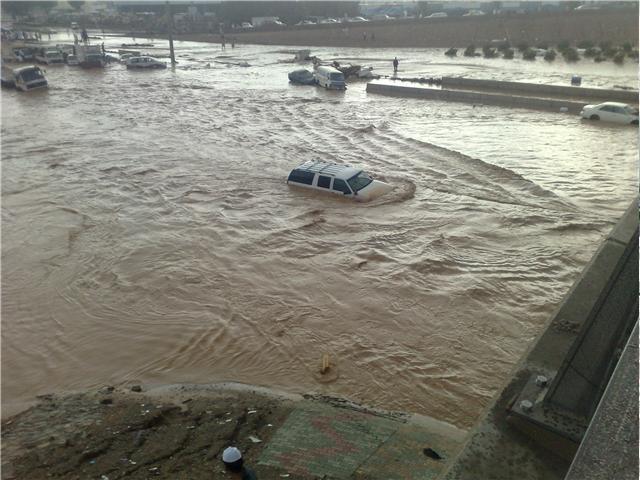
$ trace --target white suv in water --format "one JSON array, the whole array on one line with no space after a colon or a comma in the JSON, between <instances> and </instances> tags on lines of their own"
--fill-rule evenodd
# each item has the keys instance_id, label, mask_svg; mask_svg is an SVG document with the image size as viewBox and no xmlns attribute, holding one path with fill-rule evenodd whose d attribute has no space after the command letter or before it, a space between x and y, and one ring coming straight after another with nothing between
<instances>
[{"instance_id":1,"label":"white suv in water","mask_svg":"<svg viewBox=\"0 0 640 480\"><path fill-rule=\"evenodd\" d=\"M393 188L382 181L374 180L363 170L346 165L333 164L310 161L304 163L292 170L287 179L288 184L350 197L360 201L369 201L386 193Z\"/></svg>"}]
</instances>

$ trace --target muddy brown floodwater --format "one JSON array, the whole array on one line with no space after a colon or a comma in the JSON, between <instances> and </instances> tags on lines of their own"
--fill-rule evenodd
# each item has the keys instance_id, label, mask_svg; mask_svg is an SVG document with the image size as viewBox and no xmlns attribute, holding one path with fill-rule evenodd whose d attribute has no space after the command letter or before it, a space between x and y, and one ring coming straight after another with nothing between
<instances>
[{"instance_id":1,"label":"muddy brown floodwater","mask_svg":"<svg viewBox=\"0 0 640 480\"><path fill-rule=\"evenodd\" d=\"M222 52L214 45L176 42L180 63L175 71L133 72L116 63L101 71L48 66L49 92L2 92L2 414L6 415L37 394L130 382L154 384L236 381L293 391L339 395L377 407L421 413L465 427L473 423L637 191L638 130L633 128L584 122L571 115L366 95L364 83L352 83L345 94L289 85L285 74L295 67L278 61L293 56L274 47L242 46ZM587 86L637 85L637 64L621 67L583 62L577 65L446 59L440 50L368 50L328 48L313 50L321 58L364 58L381 73L389 73L392 55L401 58L401 73L413 76L452 74L556 83L568 81L571 73L581 73ZM285 179L292 166L309 159L356 164L394 185L394 192L370 204L358 204L288 188ZM327 379L317 372L325 352L336 367ZM108 49L130 40L111 36L106 42Z\"/></svg>"}]
</instances>

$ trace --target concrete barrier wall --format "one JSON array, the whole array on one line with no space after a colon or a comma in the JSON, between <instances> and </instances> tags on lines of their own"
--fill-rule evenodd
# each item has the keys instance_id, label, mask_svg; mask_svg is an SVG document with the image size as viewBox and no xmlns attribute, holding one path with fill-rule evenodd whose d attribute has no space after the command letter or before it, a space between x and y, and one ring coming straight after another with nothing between
<instances>
[{"instance_id":1,"label":"concrete barrier wall","mask_svg":"<svg viewBox=\"0 0 640 480\"><path fill-rule=\"evenodd\" d=\"M367 86L367 92L393 96L410 97L446 101L452 101L476 104L486 104L511 107L545 110L559 112L565 107L569 113L578 113L586 103L567 100L538 98L505 94L489 93L456 90L434 89L374 83L369 82Z\"/></svg>"},{"instance_id":2,"label":"concrete barrier wall","mask_svg":"<svg viewBox=\"0 0 640 480\"><path fill-rule=\"evenodd\" d=\"M538 95L547 95L586 98L592 98L604 101L618 101L627 103L638 104L638 90L618 90L555 85L551 85L516 82L475 79L456 77L442 77L442 87L453 88L474 89L504 91L508 91Z\"/></svg>"}]
</instances>

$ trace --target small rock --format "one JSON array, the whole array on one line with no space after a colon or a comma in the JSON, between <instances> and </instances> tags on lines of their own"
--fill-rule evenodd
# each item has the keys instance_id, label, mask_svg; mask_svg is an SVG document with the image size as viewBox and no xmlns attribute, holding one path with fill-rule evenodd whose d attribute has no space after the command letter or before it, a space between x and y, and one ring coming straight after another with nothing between
<instances>
[{"instance_id":1,"label":"small rock","mask_svg":"<svg viewBox=\"0 0 640 480\"><path fill-rule=\"evenodd\" d=\"M131 391L134 392L140 392L142 391L142 387L139 385L134 385L131 387Z\"/></svg>"},{"instance_id":2,"label":"small rock","mask_svg":"<svg viewBox=\"0 0 640 480\"><path fill-rule=\"evenodd\" d=\"M107 386L99 390L99 393L104 394L108 394L113 392L114 391L114 387L112 386Z\"/></svg>"},{"instance_id":3,"label":"small rock","mask_svg":"<svg viewBox=\"0 0 640 480\"><path fill-rule=\"evenodd\" d=\"M111 398L105 398L100 400L100 403L104 405L108 405L113 403L113 399Z\"/></svg>"},{"instance_id":4,"label":"small rock","mask_svg":"<svg viewBox=\"0 0 640 480\"><path fill-rule=\"evenodd\" d=\"M441 460L443 457L440 456L437 452L430 448L425 448L423 451L424 455L425 455L435 460Z\"/></svg>"}]
</instances>

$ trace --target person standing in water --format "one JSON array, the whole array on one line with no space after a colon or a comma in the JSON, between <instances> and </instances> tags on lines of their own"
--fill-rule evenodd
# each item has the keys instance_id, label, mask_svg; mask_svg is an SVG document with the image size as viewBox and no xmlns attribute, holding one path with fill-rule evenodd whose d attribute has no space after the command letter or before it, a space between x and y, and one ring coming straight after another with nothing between
<instances>
[{"instance_id":1,"label":"person standing in water","mask_svg":"<svg viewBox=\"0 0 640 480\"><path fill-rule=\"evenodd\" d=\"M394 74L397 73L398 69L399 62L396 56L393 61L393 64Z\"/></svg>"}]
</instances>

